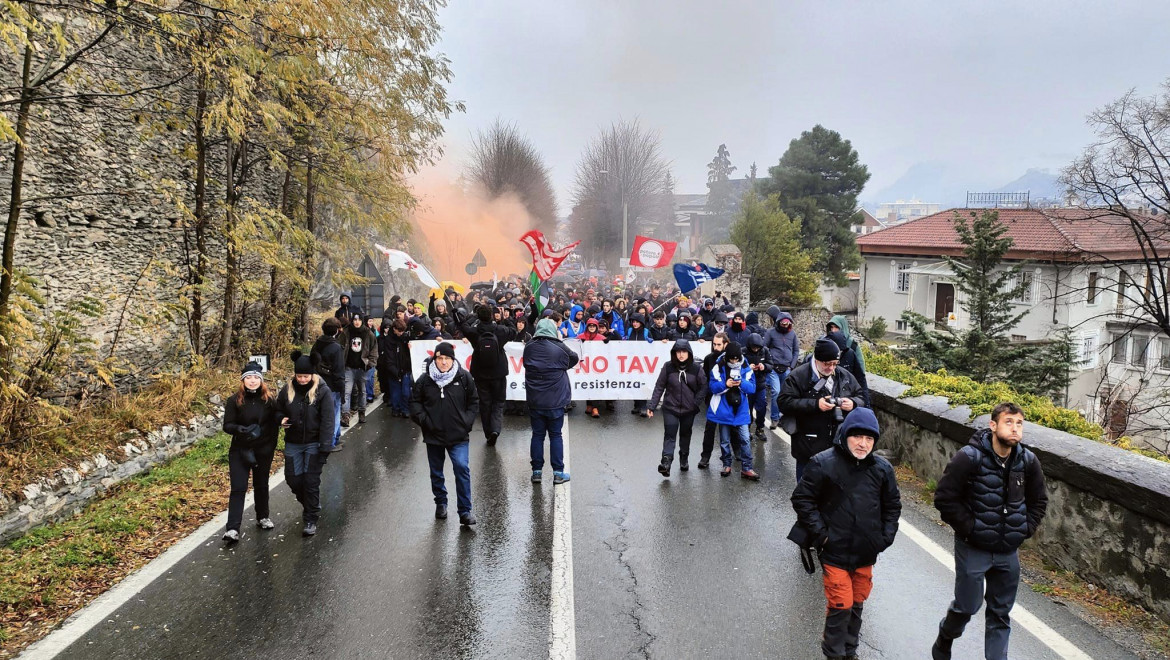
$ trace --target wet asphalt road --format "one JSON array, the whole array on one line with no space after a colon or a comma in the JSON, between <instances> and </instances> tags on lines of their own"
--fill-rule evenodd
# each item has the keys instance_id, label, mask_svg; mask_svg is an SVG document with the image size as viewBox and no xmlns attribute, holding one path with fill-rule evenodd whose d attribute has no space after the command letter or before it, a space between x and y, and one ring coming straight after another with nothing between
<instances>
[{"instance_id":1,"label":"wet asphalt road","mask_svg":"<svg viewBox=\"0 0 1170 660\"><path fill-rule=\"evenodd\" d=\"M272 494L275 531L259 532L247 511L242 542L227 549L214 536L59 655L64 658L535 658L548 657L554 487L549 480L536 489L529 483L527 420L509 417L497 448L488 450L478 430L472 436L473 507L480 523L472 530L460 529L454 511L454 485L450 474L451 519L434 521L424 449L413 426L378 409L365 426L346 433L347 450L331 458L324 475L321 529L315 539L300 538L299 507L284 484ZM703 421L697 422L690 472L663 479L655 470L661 439L661 421L636 418L620 409L597 421L581 417L580 405L566 428L571 445L573 552L577 653L579 658L818 658L824 603L818 576L806 576L786 535L794 517L788 502L795 468L783 442L755 443L759 484L695 469ZM927 658L936 625L949 601L953 574L903 534L875 567L875 589L867 604L861 658ZM1050 601L1023 587L1018 601L1092 657L1109 660L1135 657ZM1060 656L1016 625L1011 642L1014 658L1054 659ZM955 658L982 658L982 622L978 616L956 646ZM951 547L949 533L908 507L903 517L944 547Z\"/></svg>"}]
</instances>

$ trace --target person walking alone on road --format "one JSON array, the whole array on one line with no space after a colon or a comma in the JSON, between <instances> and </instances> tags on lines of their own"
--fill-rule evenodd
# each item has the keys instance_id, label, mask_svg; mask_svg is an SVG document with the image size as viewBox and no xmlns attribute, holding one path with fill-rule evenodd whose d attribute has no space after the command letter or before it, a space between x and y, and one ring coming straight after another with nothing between
<instances>
[{"instance_id":1,"label":"person walking alone on road","mask_svg":"<svg viewBox=\"0 0 1170 660\"><path fill-rule=\"evenodd\" d=\"M541 483L544 460L544 440L546 433L549 439L550 460L554 471L554 485L570 481L570 475L565 469L563 457L563 440L562 431L566 406L572 401L572 391L567 371L577 365L580 357L560 340L556 324L551 319L543 318L537 322L534 340L525 346L523 355L526 393L532 430L530 453L533 483Z\"/></svg>"},{"instance_id":2,"label":"person walking alone on road","mask_svg":"<svg viewBox=\"0 0 1170 660\"><path fill-rule=\"evenodd\" d=\"M879 554L892 545L897 532L901 508L900 495L893 468L887 460L872 453L880 432L876 417L870 409L857 408L839 428L832 448L813 456L790 499L813 549L818 551L823 571L823 583L827 606L821 651L831 660L857 660L863 605L872 590L873 567Z\"/></svg>"},{"instance_id":3,"label":"person walking alone on road","mask_svg":"<svg viewBox=\"0 0 1170 660\"><path fill-rule=\"evenodd\" d=\"M953 456L938 484L935 494L935 505L944 521L955 530L955 597L939 627L939 632L931 651L933 660L950 660L953 641L961 636L970 618L986 603L984 653L988 660L1007 659L1010 630L1010 612L1015 602L1020 575L1018 547L1035 533L1044 518L1048 503L1043 472L1038 458L1022 444L1024 413L1018 405L1004 401L993 410L988 428L975 433L967 444Z\"/></svg>"},{"instance_id":4,"label":"person walking alone on road","mask_svg":"<svg viewBox=\"0 0 1170 660\"><path fill-rule=\"evenodd\" d=\"M442 342L436 346L433 357L426 360L423 372L412 389L411 404L411 419L420 426L427 451L432 489L436 506L435 519L447 519L448 494L445 483L444 470L446 455L450 456L455 477L458 513L461 525L468 526L477 524L472 511L469 459L469 435L477 415L479 403L476 385L468 372L458 365L451 343Z\"/></svg>"},{"instance_id":5,"label":"person walking alone on road","mask_svg":"<svg viewBox=\"0 0 1170 660\"><path fill-rule=\"evenodd\" d=\"M737 453L741 461L741 477L759 481L760 476L753 468L753 457L749 440L749 428L751 421L750 397L756 390L757 382L753 372L744 360L740 345L729 341L727 347L710 372L709 387L712 396L708 408L708 419L717 424L720 440L722 468L721 476L730 476L732 469L733 456ZM733 444L738 449L733 453Z\"/></svg>"},{"instance_id":6,"label":"person walking alone on road","mask_svg":"<svg viewBox=\"0 0 1170 660\"><path fill-rule=\"evenodd\" d=\"M664 366L658 377L649 406L651 418L661 402L663 407L664 436L661 460L658 470L665 477L669 477L678 436L680 471L687 471L692 430L695 417L704 403L707 392L707 381L701 367L695 363L689 341L680 338L674 344L669 363Z\"/></svg>"},{"instance_id":7,"label":"person walking alone on road","mask_svg":"<svg viewBox=\"0 0 1170 660\"><path fill-rule=\"evenodd\" d=\"M294 364L294 379L281 390L277 398L277 415L285 430L284 465L285 480L303 508L303 536L312 536L316 533L320 510L320 482L322 470L332 449L334 422L334 394L316 372L317 366L310 356L294 350L292 357Z\"/></svg>"},{"instance_id":8,"label":"person walking alone on road","mask_svg":"<svg viewBox=\"0 0 1170 660\"><path fill-rule=\"evenodd\" d=\"M272 529L274 525L269 516L269 474L276 447L279 428L276 418L275 398L263 379L262 367L256 363L250 363L243 369L239 391L227 400L224 407L223 431L232 436L228 457L231 488L230 492L227 527L223 540L231 544L239 540L245 500L250 474L254 484L257 525L260 529Z\"/></svg>"}]
</instances>

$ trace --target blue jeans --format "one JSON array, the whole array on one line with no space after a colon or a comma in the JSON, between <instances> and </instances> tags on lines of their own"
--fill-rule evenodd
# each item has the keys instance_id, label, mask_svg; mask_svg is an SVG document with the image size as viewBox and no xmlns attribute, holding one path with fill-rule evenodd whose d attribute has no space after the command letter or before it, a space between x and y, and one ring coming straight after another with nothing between
<instances>
[{"instance_id":1,"label":"blue jeans","mask_svg":"<svg viewBox=\"0 0 1170 660\"><path fill-rule=\"evenodd\" d=\"M734 425L718 424L721 453L721 460L724 467L732 467L733 457L731 443L731 437L734 433L737 452L741 460L741 471L753 470L753 458L749 438L749 425Z\"/></svg>"},{"instance_id":2,"label":"blue jeans","mask_svg":"<svg viewBox=\"0 0 1170 660\"><path fill-rule=\"evenodd\" d=\"M469 466L469 442L463 442L453 446L426 445L433 496L436 504L446 506L448 502L448 492L445 485L444 468L446 455L450 456L455 478L457 498L457 510L460 515L471 513L471 478Z\"/></svg>"},{"instance_id":3,"label":"blue jeans","mask_svg":"<svg viewBox=\"0 0 1170 660\"><path fill-rule=\"evenodd\" d=\"M345 370L345 379L343 411L348 412L359 409L364 409L366 405L365 394L365 370L360 368L353 368L347 367ZM354 400L353 392L355 384L357 387L357 401Z\"/></svg>"},{"instance_id":4,"label":"blue jeans","mask_svg":"<svg viewBox=\"0 0 1170 660\"><path fill-rule=\"evenodd\" d=\"M333 440L332 444L335 448L339 444L340 440L341 418L342 401L340 396L335 393L333 397L335 418Z\"/></svg>"},{"instance_id":5,"label":"blue jeans","mask_svg":"<svg viewBox=\"0 0 1170 660\"><path fill-rule=\"evenodd\" d=\"M759 386L756 391L748 396L749 405L755 413L754 417L757 428L762 430L766 424L768 411L769 393L767 389Z\"/></svg>"},{"instance_id":6,"label":"blue jeans","mask_svg":"<svg viewBox=\"0 0 1170 660\"><path fill-rule=\"evenodd\" d=\"M768 398L770 402L770 414L772 422L777 423L779 422L781 415L778 404L778 397L782 387L782 383L788 372L779 373L774 370L768 373L765 382L768 393Z\"/></svg>"},{"instance_id":7,"label":"blue jeans","mask_svg":"<svg viewBox=\"0 0 1170 660\"><path fill-rule=\"evenodd\" d=\"M529 412L532 431L530 455L532 470L541 470L544 465L544 440L546 431L549 439L550 461L554 471L564 471L563 452L563 440L562 431L565 413L563 409L546 409L542 410L530 409Z\"/></svg>"},{"instance_id":8,"label":"blue jeans","mask_svg":"<svg viewBox=\"0 0 1170 660\"><path fill-rule=\"evenodd\" d=\"M960 636L971 617L985 604L985 658L992 660L1007 659L1010 631L1010 613L1016 598L1020 575L1019 559L1016 550L1009 553L992 553L969 545L955 537L955 596L940 626L940 636L949 639L954 639Z\"/></svg>"},{"instance_id":9,"label":"blue jeans","mask_svg":"<svg viewBox=\"0 0 1170 660\"><path fill-rule=\"evenodd\" d=\"M408 414L411 391L412 380L410 375L405 375L400 378L391 378L389 381L389 400L392 411Z\"/></svg>"},{"instance_id":10,"label":"blue jeans","mask_svg":"<svg viewBox=\"0 0 1170 660\"><path fill-rule=\"evenodd\" d=\"M367 403L372 402L374 398L374 392L375 388L374 383L376 369L371 368L367 371L365 385L365 394Z\"/></svg>"}]
</instances>

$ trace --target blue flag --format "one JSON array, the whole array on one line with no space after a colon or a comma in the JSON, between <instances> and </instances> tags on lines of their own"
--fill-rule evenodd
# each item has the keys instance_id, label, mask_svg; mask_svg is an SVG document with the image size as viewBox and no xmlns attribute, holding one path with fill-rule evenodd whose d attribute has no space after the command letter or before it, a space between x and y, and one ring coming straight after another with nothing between
<instances>
[{"instance_id":1,"label":"blue flag","mask_svg":"<svg viewBox=\"0 0 1170 660\"><path fill-rule=\"evenodd\" d=\"M703 283L717 278L723 275L725 270L708 266L702 263L698 263L694 265L678 264L673 265L673 273L680 290L685 293L698 288Z\"/></svg>"}]
</instances>

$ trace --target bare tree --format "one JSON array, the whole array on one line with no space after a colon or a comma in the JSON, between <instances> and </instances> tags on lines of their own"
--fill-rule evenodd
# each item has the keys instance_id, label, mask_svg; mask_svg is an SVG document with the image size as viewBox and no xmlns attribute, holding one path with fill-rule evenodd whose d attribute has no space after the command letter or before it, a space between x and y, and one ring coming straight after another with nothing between
<instances>
[{"instance_id":1,"label":"bare tree","mask_svg":"<svg viewBox=\"0 0 1170 660\"><path fill-rule=\"evenodd\" d=\"M516 194L532 217L536 228L548 234L556 230L557 205L547 166L531 141L520 133L514 124L504 124L498 119L485 131L479 132L473 142L471 159L466 169L466 178L482 187L489 197L494 198L510 193Z\"/></svg>"},{"instance_id":2,"label":"bare tree","mask_svg":"<svg viewBox=\"0 0 1170 660\"><path fill-rule=\"evenodd\" d=\"M574 209L570 219L575 238L582 239L584 249L592 262L606 262L613 270L619 257L628 256L628 248L643 216L648 221L661 202L669 166L662 156L657 134L645 130L635 121L615 123L605 130L586 147L577 168L574 190ZM628 220L628 227L624 227L624 219ZM623 247L623 234L627 243Z\"/></svg>"}]
</instances>

